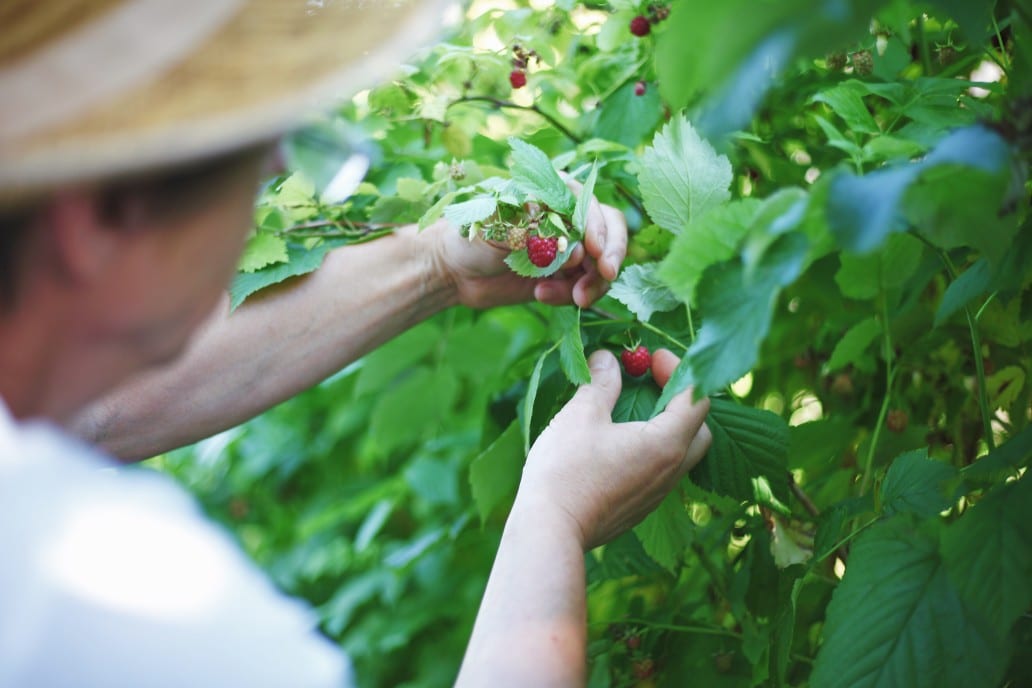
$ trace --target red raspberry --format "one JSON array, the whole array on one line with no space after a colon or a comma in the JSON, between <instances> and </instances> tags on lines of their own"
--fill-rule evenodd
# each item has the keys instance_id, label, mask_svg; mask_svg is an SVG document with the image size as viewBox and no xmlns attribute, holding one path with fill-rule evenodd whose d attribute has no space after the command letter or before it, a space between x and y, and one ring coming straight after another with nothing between
<instances>
[{"instance_id":1,"label":"red raspberry","mask_svg":"<svg viewBox=\"0 0 1032 688\"><path fill-rule=\"evenodd\" d=\"M641 635L633 634L628 636L625 640L625 644L627 648L633 651L638 649L641 645Z\"/></svg>"},{"instance_id":2,"label":"red raspberry","mask_svg":"<svg viewBox=\"0 0 1032 688\"><path fill-rule=\"evenodd\" d=\"M648 19L642 15L638 15L631 20L630 25L630 30L632 34L639 37L643 37L649 34L651 30L651 25Z\"/></svg>"},{"instance_id":3,"label":"red raspberry","mask_svg":"<svg viewBox=\"0 0 1032 688\"><path fill-rule=\"evenodd\" d=\"M636 96L641 96L645 95L647 88L646 81L639 81L635 83L634 92Z\"/></svg>"},{"instance_id":4,"label":"red raspberry","mask_svg":"<svg viewBox=\"0 0 1032 688\"><path fill-rule=\"evenodd\" d=\"M514 89L519 89L524 87L527 82L527 77L525 72L519 69L515 69L511 71L509 78L511 85Z\"/></svg>"},{"instance_id":5,"label":"red raspberry","mask_svg":"<svg viewBox=\"0 0 1032 688\"><path fill-rule=\"evenodd\" d=\"M631 377L640 377L649 371L651 366L651 355L648 349L644 345L640 345L633 349L626 349L621 352L621 360L626 371Z\"/></svg>"},{"instance_id":6,"label":"red raspberry","mask_svg":"<svg viewBox=\"0 0 1032 688\"><path fill-rule=\"evenodd\" d=\"M526 238L528 255L531 263L538 267L543 268L550 266L557 256L558 250L558 237L543 237L536 235Z\"/></svg>"}]
</instances>

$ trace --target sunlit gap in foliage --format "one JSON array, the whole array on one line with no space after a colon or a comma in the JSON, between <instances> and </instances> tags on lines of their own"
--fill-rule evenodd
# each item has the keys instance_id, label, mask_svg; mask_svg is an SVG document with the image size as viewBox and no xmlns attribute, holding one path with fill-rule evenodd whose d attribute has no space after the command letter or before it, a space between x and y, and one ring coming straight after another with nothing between
<instances>
[{"instance_id":1,"label":"sunlit gap in foliage","mask_svg":"<svg viewBox=\"0 0 1032 688\"><path fill-rule=\"evenodd\" d=\"M810 390L802 390L793 397L792 406L793 411L789 420L789 426L796 426L808 422L820 420L823 416L823 407L819 399Z\"/></svg>"},{"instance_id":2,"label":"sunlit gap in foliage","mask_svg":"<svg viewBox=\"0 0 1032 688\"><path fill-rule=\"evenodd\" d=\"M731 384L731 390L738 398L745 398L751 392L753 384L753 377L751 372L746 374L738 380Z\"/></svg>"}]
</instances>

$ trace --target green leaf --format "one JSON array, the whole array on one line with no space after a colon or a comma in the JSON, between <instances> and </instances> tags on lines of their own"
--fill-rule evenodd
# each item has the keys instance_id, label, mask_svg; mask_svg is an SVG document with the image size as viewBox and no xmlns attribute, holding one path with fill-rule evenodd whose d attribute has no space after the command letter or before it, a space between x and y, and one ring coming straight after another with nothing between
<instances>
[{"instance_id":1,"label":"green leaf","mask_svg":"<svg viewBox=\"0 0 1032 688\"><path fill-rule=\"evenodd\" d=\"M893 460L882 484L880 496L883 510L889 515L901 512L909 512L925 517L931 517L949 508L954 503L950 495L955 489L955 485L950 485L957 479L957 471L951 465L929 458L926 449L919 449L902 454Z\"/></svg>"},{"instance_id":2,"label":"green leaf","mask_svg":"<svg viewBox=\"0 0 1032 688\"><path fill-rule=\"evenodd\" d=\"M882 331L879 321L874 316L861 321L850 328L837 343L827 364L826 372L831 372L850 364L857 364L861 359L871 344Z\"/></svg>"},{"instance_id":3,"label":"green leaf","mask_svg":"<svg viewBox=\"0 0 1032 688\"><path fill-rule=\"evenodd\" d=\"M1013 624L1032 604L1032 480L1026 478L997 488L946 529L942 539L943 558L951 578L970 608L981 610L1000 636L1006 635Z\"/></svg>"},{"instance_id":4,"label":"green leaf","mask_svg":"<svg viewBox=\"0 0 1032 688\"><path fill-rule=\"evenodd\" d=\"M810 681L814 688L934 688L995 685L994 677L1002 672L1003 645L981 617L967 605L948 575L939 552L939 531L933 527L919 528L907 518L895 518L871 528L853 543L845 573L827 609L823 643Z\"/></svg>"},{"instance_id":5,"label":"green leaf","mask_svg":"<svg viewBox=\"0 0 1032 688\"><path fill-rule=\"evenodd\" d=\"M575 229L578 233L577 239L584 236L586 229L587 218L594 196L594 191L598 176L598 171L599 167L597 161L593 165L591 170L578 197L572 220Z\"/></svg>"},{"instance_id":6,"label":"green leaf","mask_svg":"<svg viewBox=\"0 0 1032 688\"><path fill-rule=\"evenodd\" d=\"M635 95L635 80L631 80L601 102L599 118L592 132L594 136L611 141L615 141L632 148L638 146L643 139L658 126L663 116L663 106L657 88L647 87L646 93L642 96ZM626 30L626 26L620 26L621 30Z\"/></svg>"},{"instance_id":7,"label":"green leaf","mask_svg":"<svg viewBox=\"0 0 1032 688\"><path fill-rule=\"evenodd\" d=\"M1016 477L1019 470L1029 465L1032 460L1032 424L1001 446L962 469L962 475L967 480L992 484L1008 478Z\"/></svg>"},{"instance_id":8,"label":"green leaf","mask_svg":"<svg viewBox=\"0 0 1032 688\"><path fill-rule=\"evenodd\" d=\"M989 400L990 408L999 408L1006 409L1019 399L1026 382L1026 372L1021 366L1011 365L1001 369L986 378L986 390Z\"/></svg>"},{"instance_id":9,"label":"green leaf","mask_svg":"<svg viewBox=\"0 0 1032 688\"><path fill-rule=\"evenodd\" d=\"M992 274L988 261L984 258L977 261L949 285L935 314L934 327L938 327L948 320L952 315L966 306L976 297L987 292L992 282Z\"/></svg>"},{"instance_id":10,"label":"green leaf","mask_svg":"<svg viewBox=\"0 0 1032 688\"><path fill-rule=\"evenodd\" d=\"M788 501L787 462L789 439L788 425L778 416L770 412L744 406L722 399L712 399L707 423L713 437L713 442L707 455L691 472L692 480L702 488L743 501L752 501L754 497L753 478L765 478L773 495L783 502Z\"/></svg>"},{"instance_id":11,"label":"green leaf","mask_svg":"<svg viewBox=\"0 0 1032 688\"><path fill-rule=\"evenodd\" d=\"M840 172L832 182L828 205L830 226L841 246L851 251L868 252L880 246L891 233L907 229L905 214L911 216L914 223L927 224L933 240L937 237L949 243L967 240L980 248L1001 251L999 232L994 230L987 239L982 237L980 223L970 224L971 213L986 219L996 219L1001 198L997 188L1006 185L1005 177L1009 175L1012 153L1008 143L988 128L978 125L958 130L948 135L920 162L877 171L862 177ZM988 198L976 198L964 189L965 179L973 173L979 183L975 191L980 195L992 190ZM906 214L903 201L910 186L918 182L926 171L930 176L925 177L907 203L912 206ZM948 175L945 183L933 182L943 174ZM974 202L975 209L959 207ZM951 213L961 215L959 222L951 217ZM936 226L935 221L945 222L945 227Z\"/></svg>"},{"instance_id":12,"label":"green leaf","mask_svg":"<svg viewBox=\"0 0 1032 688\"><path fill-rule=\"evenodd\" d=\"M710 106L720 112L724 101L747 101L750 105L738 117L748 120L754 103L758 104L773 74L792 61L794 55L817 57L865 36L870 19L883 2L879 0L862 0L841 4L815 5L807 0L788 0L759 8L749 0L730 0L718 3L675 3L664 31L657 37L656 56L661 92L665 100L673 109L684 107L703 96L716 94L718 102Z\"/></svg>"},{"instance_id":13,"label":"green leaf","mask_svg":"<svg viewBox=\"0 0 1032 688\"><path fill-rule=\"evenodd\" d=\"M973 247L987 257L994 266L1004 259L1017 229L1017 215L1004 209L1011 184L1009 165L1001 170L986 169L948 162L924 169L907 188L902 205L907 221L936 246L947 250L959 247Z\"/></svg>"},{"instance_id":14,"label":"green leaf","mask_svg":"<svg viewBox=\"0 0 1032 688\"><path fill-rule=\"evenodd\" d=\"M529 455L531 440L530 436L534 405L540 385L542 371L546 358L559 347L558 342L541 354L536 363L528 383L527 393L524 402L522 418L522 434L524 442L524 454Z\"/></svg>"},{"instance_id":15,"label":"green leaf","mask_svg":"<svg viewBox=\"0 0 1032 688\"><path fill-rule=\"evenodd\" d=\"M310 249L294 244L288 244L287 249L289 262L275 265L250 273L238 273L230 287L231 310L235 310L246 298L260 290L288 279L313 272L321 265L327 253L332 249L342 245L342 242L323 241Z\"/></svg>"},{"instance_id":16,"label":"green leaf","mask_svg":"<svg viewBox=\"0 0 1032 688\"><path fill-rule=\"evenodd\" d=\"M767 251L750 275L739 261L710 267L699 286L699 309L708 315L688 353L696 379L703 393L708 394L738 379L752 368L757 361L760 346L769 330L775 304L781 289L796 279L802 269L807 249L806 238L799 234L790 234L782 237Z\"/></svg>"},{"instance_id":17,"label":"green leaf","mask_svg":"<svg viewBox=\"0 0 1032 688\"><path fill-rule=\"evenodd\" d=\"M791 665L791 652L795 630L797 601L804 584L802 574L804 570L800 568L783 571L779 576L777 613L772 625L769 651L770 673L777 687L790 685L787 680L787 672Z\"/></svg>"},{"instance_id":18,"label":"green leaf","mask_svg":"<svg viewBox=\"0 0 1032 688\"><path fill-rule=\"evenodd\" d=\"M444 217L456 227L463 227L483 221L495 213L497 209L497 199L492 196L480 196L463 202L447 206L443 211Z\"/></svg>"},{"instance_id":19,"label":"green leaf","mask_svg":"<svg viewBox=\"0 0 1032 688\"><path fill-rule=\"evenodd\" d=\"M647 322L656 311L666 312L676 308L681 304L678 299L658 277L660 263L635 264L623 270L616 282L612 284L608 295L624 304L641 322Z\"/></svg>"},{"instance_id":20,"label":"green leaf","mask_svg":"<svg viewBox=\"0 0 1032 688\"><path fill-rule=\"evenodd\" d=\"M574 211L576 203L574 196L554 168L545 153L536 147L517 138L513 137L508 140L512 151L512 177L529 196L545 204L556 211L568 216Z\"/></svg>"},{"instance_id":21,"label":"green leaf","mask_svg":"<svg viewBox=\"0 0 1032 688\"><path fill-rule=\"evenodd\" d=\"M931 4L943 12L944 16L935 15L943 20L947 17L956 20L967 39L973 42L980 42L984 39L995 3L984 0L931 0Z\"/></svg>"},{"instance_id":22,"label":"green leaf","mask_svg":"<svg viewBox=\"0 0 1032 688\"><path fill-rule=\"evenodd\" d=\"M860 96L855 89L840 85L822 91L813 97L812 101L826 103L838 116L842 118L852 131L867 134L879 134L880 130L877 123Z\"/></svg>"},{"instance_id":23,"label":"green leaf","mask_svg":"<svg viewBox=\"0 0 1032 688\"><path fill-rule=\"evenodd\" d=\"M752 221L761 204L757 199L747 198L734 201L724 206L716 208L696 219L681 233L676 236L659 268L658 276L668 285L677 298L686 303L695 303L695 292L699 281L708 267L731 258L752 226Z\"/></svg>"},{"instance_id":24,"label":"green leaf","mask_svg":"<svg viewBox=\"0 0 1032 688\"><path fill-rule=\"evenodd\" d=\"M555 316L559 331L561 335L558 342L561 369L571 383L577 385L588 384L591 380L591 374L586 359L580 327L580 309L575 307L564 307L556 310Z\"/></svg>"},{"instance_id":25,"label":"green leaf","mask_svg":"<svg viewBox=\"0 0 1032 688\"><path fill-rule=\"evenodd\" d=\"M694 540L694 531L693 524L677 489L666 496L657 509L648 515L634 530L646 553L654 560L670 572L675 573L682 560L684 552Z\"/></svg>"},{"instance_id":26,"label":"green leaf","mask_svg":"<svg viewBox=\"0 0 1032 688\"><path fill-rule=\"evenodd\" d=\"M700 137L684 115L677 115L655 136L652 145L643 153L641 170L638 177L643 200L650 216L656 224L675 234L684 230L693 219L729 200L732 169L726 156L718 155L711 145Z\"/></svg>"},{"instance_id":27,"label":"green leaf","mask_svg":"<svg viewBox=\"0 0 1032 688\"><path fill-rule=\"evenodd\" d=\"M287 262L289 258L285 239L270 233L260 232L252 236L248 241L238 266L240 272L250 273L274 264Z\"/></svg>"},{"instance_id":28,"label":"green leaf","mask_svg":"<svg viewBox=\"0 0 1032 688\"><path fill-rule=\"evenodd\" d=\"M396 450L410 447L430 436L445 416L451 412L459 391L459 382L446 368L432 370L425 366L419 366L409 371L393 386L377 395L369 420L368 435L377 450L384 455Z\"/></svg>"},{"instance_id":29,"label":"green leaf","mask_svg":"<svg viewBox=\"0 0 1032 688\"><path fill-rule=\"evenodd\" d=\"M683 356L669 379L656 403L652 413L653 418L665 410L670 401L676 396L696 384L690 358L687 356Z\"/></svg>"},{"instance_id":30,"label":"green leaf","mask_svg":"<svg viewBox=\"0 0 1032 688\"><path fill-rule=\"evenodd\" d=\"M473 499L482 522L486 522L499 506L512 500L518 487L525 457L521 439L521 431L518 421L513 421L498 438L471 462L469 478Z\"/></svg>"},{"instance_id":31,"label":"green leaf","mask_svg":"<svg viewBox=\"0 0 1032 688\"><path fill-rule=\"evenodd\" d=\"M449 192L445 194L426 211L420 219L418 225L419 231L423 231L443 217L446 208L450 206L458 195L458 192Z\"/></svg>"},{"instance_id":32,"label":"green leaf","mask_svg":"<svg viewBox=\"0 0 1032 688\"><path fill-rule=\"evenodd\" d=\"M286 207L311 207L317 205L315 198L316 189L314 183L301 172L296 172L283 181L273 196L274 202L278 205Z\"/></svg>"},{"instance_id":33,"label":"green leaf","mask_svg":"<svg viewBox=\"0 0 1032 688\"><path fill-rule=\"evenodd\" d=\"M917 238L907 235L891 236L881 250L864 255L849 253L840 254L841 267L835 276L835 280L844 295L850 298L864 300L874 298L883 290L902 286L915 272L920 264L923 251L923 246Z\"/></svg>"},{"instance_id":34,"label":"green leaf","mask_svg":"<svg viewBox=\"0 0 1032 688\"><path fill-rule=\"evenodd\" d=\"M659 389L651 379L645 378L644 379L625 382L614 408L612 418L614 422L644 421L650 419L654 408L659 396Z\"/></svg>"}]
</instances>

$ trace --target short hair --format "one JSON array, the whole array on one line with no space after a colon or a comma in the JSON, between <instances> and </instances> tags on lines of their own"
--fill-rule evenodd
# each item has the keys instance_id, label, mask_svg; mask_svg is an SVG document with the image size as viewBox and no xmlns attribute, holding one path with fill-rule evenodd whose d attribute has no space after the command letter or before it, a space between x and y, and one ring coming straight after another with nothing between
<instances>
[{"instance_id":1,"label":"short hair","mask_svg":"<svg viewBox=\"0 0 1032 688\"><path fill-rule=\"evenodd\" d=\"M210 206L224 189L225 183L240 171L254 165L268 153L268 143L153 172L109 180L97 186L99 210L104 220L116 227L124 224L129 207L142 207L149 218L173 220L194 214ZM47 203L46 194L19 206L5 207L0 204L0 311L11 308L16 300L22 267L19 260L32 226Z\"/></svg>"}]
</instances>

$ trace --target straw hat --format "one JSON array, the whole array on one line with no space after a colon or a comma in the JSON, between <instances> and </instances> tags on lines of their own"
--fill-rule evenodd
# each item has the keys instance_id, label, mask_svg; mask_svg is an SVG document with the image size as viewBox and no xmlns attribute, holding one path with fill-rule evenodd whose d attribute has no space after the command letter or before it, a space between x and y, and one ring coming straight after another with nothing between
<instances>
[{"instance_id":1,"label":"straw hat","mask_svg":"<svg viewBox=\"0 0 1032 688\"><path fill-rule=\"evenodd\" d=\"M445 0L2 0L0 12L0 201L65 184L129 173L227 151L274 137L291 127L303 113L332 103L386 76L423 43L440 31Z\"/></svg>"}]
</instances>

